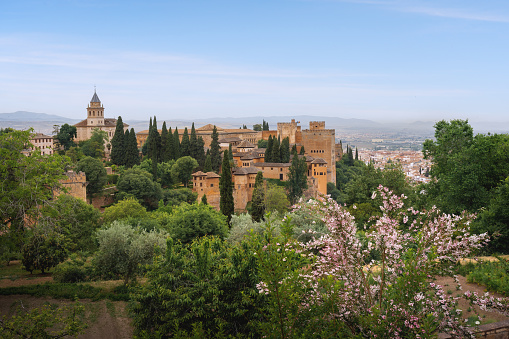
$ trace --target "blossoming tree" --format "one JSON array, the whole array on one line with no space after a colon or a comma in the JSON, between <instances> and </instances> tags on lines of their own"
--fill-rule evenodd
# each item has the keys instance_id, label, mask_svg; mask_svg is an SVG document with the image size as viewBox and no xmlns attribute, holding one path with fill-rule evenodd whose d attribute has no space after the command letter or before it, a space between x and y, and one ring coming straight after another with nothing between
<instances>
[{"instance_id":1,"label":"blossoming tree","mask_svg":"<svg viewBox=\"0 0 509 339\"><path fill-rule=\"evenodd\" d=\"M381 215L371 219L366 232L358 232L354 219L344 208L331 199L316 200L295 206L299 209L306 208L312 213L318 213L329 229L329 233L307 244L297 243L283 233L281 237L271 236L270 226L265 237L266 243L257 250L261 281L258 285L259 292L267 295L269 299L269 323L263 324L262 332L268 337L287 338L313 334L323 337L406 338L430 338L442 331L460 337L472 335L469 329L462 324L461 311L457 309L457 298L446 294L441 287L433 282L433 277L438 274L452 274L452 268L459 258L466 257L488 241L486 234L476 235L470 233L469 225L474 216L466 213L458 216L441 214L435 208L425 212L403 207L405 196L396 196L386 188L380 186L373 196L381 198ZM498 302L490 299L492 305Z\"/></svg>"}]
</instances>

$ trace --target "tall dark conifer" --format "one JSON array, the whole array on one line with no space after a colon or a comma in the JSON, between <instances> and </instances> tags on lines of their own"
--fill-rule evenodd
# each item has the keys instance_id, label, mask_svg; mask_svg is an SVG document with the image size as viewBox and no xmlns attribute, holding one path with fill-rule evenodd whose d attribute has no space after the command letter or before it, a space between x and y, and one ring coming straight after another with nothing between
<instances>
[{"instance_id":1,"label":"tall dark conifer","mask_svg":"<svg viewBox=\"0 0 509 339\"><path fill-rule=\"evenodd\" d=\"M205 147L204 149L205 144L203 139L200 135L197 139L196 156L197 156L196 160L198 161L200 167L203 168L205 161L206 156L205 153Z\"/></svg>"},{"instance_id":2,"label":"tall dark conifer","mask_svg":"<svg viewBox=\"0 0 509 339\"><path fill-rule=\"evenodd\" d=\"M253 221L260 222L265 214L265 190L263 182L263 174L260 170L257 174L255 181L255 185L253 191L251 209L251 214Z\"/></svg>"},{"instance_id":3,"label":"tall dark conifer","mask_svg":"<svg viewBox=\"0 0 509 339\"><path fill-rule=\"evenodd\" d=\"M118 166L124 165L125 159L125 149L124 134L124 130L123 121L120 115L117 120L116 126L115 133L111 141L111 162Z\"/></svg>"},{"instance_id":4,"label":"tall dark conifer","mask_svg":"<svg viewBox=\"0 0 509 339\"><path fill-rule=\"evenodd\" d=\"M174 150L174 154L175 160L179 159L181 157L180 146L180 139L178 129L178 127L175 127L173 142Z\"/></svg>"},{"instance_id":5,"label":"tall dark conifer","mask_svg":"<svg viewBox=\"0 0 509 339\"><path fill-rule=\"evenodd\" d=\"M282 140L280 147L280 152L281 162L284 163L289 163L290 161L290 152L289 137L287 137Z\"/></svg>"},{"instance_id":6,"label":"tall dark conifer","mask_svg":"<svg viewBox=\"0 0 509 339\"><path fill-rule=\"evenodd\" d=\"M175 159L174 150L174 138L171 126L168 131L166 145L166 152L168 156L168 160L170 160Z\"/></svg>"},{"instance_id":7,"label":"tall dark conifer","mask_svg":"<svg viewBox=\"0 0 509 339\"><path fill-rule=\"evenodd\" d=\"M288 194L288 198L293 205L302 195L305 189L307 189L307 166L306 162L305 157L300 158L294 154L292 157L292 161L289 170L288 180L287 184Z\"/></svg>"},{"instance_id":8,"label":"tall dark conifer","mask_svg":"<svg viewBox=\"0 0 509 339\"><path fill-rule=\"evenodd\" d=\"M187 127L185 127L180 146L181 153L181 157L184 156L190 156L190 143L188 131Z\"/></svg>"},{"instance_id":9,"label":"tall dark conifer","mask_svg":"<svg viewBox=\"0 0 509 339\"><path fill-rule=\"evenodd\" d=\"M230 224L231 218L234 213L234 209L233 188L232 176L229 158L228 151L225 151L224 154L222 164L220 182L220 210L227 218L229 226Z\"/></svg>"},{"instance_id":10,"label":"tall dark conifer","mask_svg":"<svg viewBox=\"0 0 509 339\"><path fill-rule=\"evenodd\" d=\"M272 156L274 140L270 134L269 137L266 150L265 153L264 161L267 163L275 162L273 161L272 160Z\"/></svg>"},{"instance_id":11,"label":"tall dark conifer","mask_svg":"<svg viewBox=\"0 0 509 339\"><path fill-rule=\"evenodd\" d=\"M134 133L134 128L131 128L128 139L127 143L126 152L126 161L125 165L127 168L131 168L131 167L140 163L139 153L137 141L135 131Z\"/></svg>"},{"instance_id":12,"label":"tall dark conifer","mask_svg":"<svg viewBox=\"0 0 509 339\"><path fill-rule=\"evenodd\" d=\"M210 153L212 165L212 170L217 173L219 173L219 171L221 164L221 156L219 143L218 141L219 137L216 126L214 124L214 126L211 138L212 138L210 146Z\"/></svg>"},{"instance_id":13,"label":"tall dark conifer","mask_svg":"<svg viewBox=\"0 0 509 339\"><path fill-rule=\"evenodd\" d=\"M300 153L298 154L302 155L305 155L305 150L304 146L301 146Z\"/></svg>"},{"instance_id":14,"label":"tall dark conifer","mask_svg":"<svg viewBox=\"0 0 509 339\"><path fill-rule=\"evenodd\" d=\"M280 148L280 142L279 138L274 138L273 141L272 156L272 160L271 162L277 163L281 163Z\"/></svg>"},{"instance_id":15,"label":"tall dark conifer","mask_svg":"<svg viewBox=\"0 0 509 339\"><path fill-rule=\"evenodd\" d=\"M164 120L163 122L161 134L161 152L160 150L161 160L163 162L165 162L169 160L169 155L167 151L168 136L168 132L167 128L166 123Z\"/></svg>"},{"instance_id":16,"label":"tall dark conifer","mask_svg":"<svg viewBox=\"0 0 509 339\"><path fill-rule=\"evenodd\" d=\"M211 157L209 153L207 156L206 154L206 159L204 165L204 169L202 170L206 173L207 172L211 172L212 170L212 166Z\"/></svg>"}]
</instances>

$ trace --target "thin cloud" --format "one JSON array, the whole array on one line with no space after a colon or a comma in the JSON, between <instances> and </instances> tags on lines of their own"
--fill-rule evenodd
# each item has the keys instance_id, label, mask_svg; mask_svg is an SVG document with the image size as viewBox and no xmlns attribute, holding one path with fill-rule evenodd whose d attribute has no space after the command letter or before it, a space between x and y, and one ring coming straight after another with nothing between
<instances>
[{"instance_id":1,"label":"thin cloud","mask_svg":"<svg viewBox=\"0 0 509 339\"><path fill-rule=\"evenodd\" d=\"M422 2L407 0L403 1L363 0L308 0L311 1L315 1L336 2L357 4L364 5L375 5L395 11L419 14L430 16L457 19L480 21L505 23L509 22L509 15L500 15L489 13L479 13L478 10L462 8L450 8L442 7L438 5L434 6L427 5L423 5ZM482 5L483 1L478 3Z\"/></svg>"}]
</instances>

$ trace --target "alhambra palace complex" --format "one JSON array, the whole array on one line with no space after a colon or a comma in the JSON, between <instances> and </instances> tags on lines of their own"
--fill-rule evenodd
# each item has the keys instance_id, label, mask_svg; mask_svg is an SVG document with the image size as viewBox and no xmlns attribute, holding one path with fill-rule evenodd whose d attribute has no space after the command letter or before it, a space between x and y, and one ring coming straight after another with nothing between
<instances>
[{"instance_id":1,"label":"alhambra palace complex","mask_svg":"<svg viewBox=\"0 0 509 339\"><path fill-rule=\"evenodd\" d=\"M233 192L235 209L241 211L245 210L247 203L251 200L257 173L262 171L264 178L277 179L284 181L288 180L290 163L268 163L264 162L265 149L259 149L254 146L260 139L267 140L271 136L283 139L288 137L290 141L290 147L297 144L297 151L304 147L307 166L308 186L305 196L315 196L319 194L327 194L327 182L336 182L335 169L336 155L340 155L341 151L336 152L335 135L335 129L325 129L325 122L310 122L309 129L303 130L293 118L290 123L278 123L275 131L257 131L242 129L231 130L218 128L220 146L227 149L231 142L235 167L232 174L234 187ZM210 205L219 208L219 175L213 172L204 173L200 171L193 174L193 191L197 192L199 199L205 194ZM213 126L207 125L197 129L197 135L211 135ZM248 138L243 138L244 134Z\"/></svg>"},{"instance_id":2,"label":"alhambra palace complex","mask_svg":"<svg viewBox=\"0 0 509 339\"><path fill-rule=\"evenodd\" d=\"M261 131L256 131L249 129L225 129L217 127L221 149L225 150L232 146L235 167L232 173L234 188L234 201L236 210L245 211L247 203L251 200L257 173L262 171L264 178L277 179L284 181L288 180L290 163L268 163L264 161L265 149L255 147L259 140L268 140L270 136L282 139L289 137L290 147L296 144L298 152L303 146L306 154L299 157L305 157L307 165L308 188L304 195L309 197L327 193L327 182L336 183L336 172L335 168L336 158L342 156L342 149L335 141L335 129L325 129L325 121L313 121L309 123L309 129L302 130L299 122L293 121L277 123L277 130ZM109 141L114 136L116 124L116 119L104 118L104 108L95 91L93 96L87 108L87 119L76 124L77 132L77 141L90 139L93 128L98 128L107 132ZM193 174L193 191L197 193L199 199L206 194L208 203L218 209L220 200L219 181L220 176L213 172L204 173L200 171ZM206 146L210 145L212 138L213 125L209 124L196 129L196 135L202 137ZM141 148L148 135L148 129L137 133L138 148ZM179 133L181 139L185 128L179 128ZM124 124L125 131L129 125Z\"/></svg>"}]
</instances>

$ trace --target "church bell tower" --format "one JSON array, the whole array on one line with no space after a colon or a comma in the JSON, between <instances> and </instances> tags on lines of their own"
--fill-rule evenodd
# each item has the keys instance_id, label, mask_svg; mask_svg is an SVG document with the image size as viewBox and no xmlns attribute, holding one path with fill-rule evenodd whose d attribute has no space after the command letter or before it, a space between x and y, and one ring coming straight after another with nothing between
<instances>
[{"instance_id":1,"label":"church bell tower","mask_svg":"<svg viewBox=\"0 0 509 339\"><path fill-rule=\"evenodd\" d=\"M99 128L104 126L104 109L99 98L94 88L94 94L87 108L87 125L90 127L99 127Z\"/></svg>"}]
</instances>

